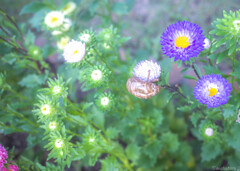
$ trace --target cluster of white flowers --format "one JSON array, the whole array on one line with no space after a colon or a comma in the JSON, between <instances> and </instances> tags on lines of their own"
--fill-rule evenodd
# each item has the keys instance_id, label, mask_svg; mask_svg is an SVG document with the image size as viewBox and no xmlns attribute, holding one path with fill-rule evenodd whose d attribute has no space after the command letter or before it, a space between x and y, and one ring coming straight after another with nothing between
<instances>
[{"instance_id":1,"label":"cluster of white flowers","mask_svg":"<svg viewBox=\"0 0 240 171\"><path fill-rule=\"evenodd\" d=\"M62 33L62 31L68 31L72 24L72 22L69 18L65 18L65 15L67 15L71 13L75 10L76 6L77 5L73 2L69 2L61 11L52 11L48 13L45 17L45 21L44 19L46 25L51 28L58 28L58 30L54 30L52 33L52 35L58 35ZM61 27L61 28L58 27L62 26Z\"/></svg>"}]
</instances>

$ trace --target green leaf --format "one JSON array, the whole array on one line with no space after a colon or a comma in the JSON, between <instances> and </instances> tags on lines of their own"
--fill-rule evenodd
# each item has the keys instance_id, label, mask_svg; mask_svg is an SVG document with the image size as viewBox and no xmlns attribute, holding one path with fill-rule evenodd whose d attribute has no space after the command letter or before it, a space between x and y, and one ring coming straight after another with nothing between
<instances>
[{"instance_id":1,"label":"green leaf","mask_svg":"<svg viewBox=\"0 0 240 171\"><path fill-rule=\"evenodd\" d=\"M106 132L106 136L111 139L113 139L117 138L120 131L120 130L117 129L113 127L111 127L107 129Z\"/></svg>"},{"instance_id":2,"label":"green leaf","mask_svg":"<svg viewBox=\"0 0 240 171\"><path fill-rule=\"evenodd\" d=\"M198 81L198 79L193 76L189 75L184 75L181 77L188 79L194 80Z\"/></svg>"},{"instance_id":3,"label":"green leaf","mask_svg":"<svg viewBox=\"0 0 240 171\"><path fill-rule=\"evenodd\" d=\"M138 144L133 143L131 144L129 144L126 149L126 153L128 158L134 162L136 162L138 160L140 153L140 147L136 145Z\"/></svg>"},{"instance_id":4,"label":"green leaf","mask_svg":"<svg viewBox=\"0 0 240 171\"><path fill-rule=\"evenodd\" d=\"M177 135L170 132L166 132L168 133L164 133L161 138L161 142L164 144L164 150L165 148L168 152L173 153L177 151L179 147L179 143Z\"/></svg>"},{"instance_id":5,"label":"green leaf","mask_svg":"<svg viewBox=\"0 0 240 171\"><path fill-rule=\"evenodd\" d=\"M227 142L227 144L236 150L239 151L240 143L240 135L239 137L240 124L236 122L232 127L232 128L229 132L224 134L225 135L224 138Z\"/></svg>"},{"instance_id":6,"label":"green leaf","mask_svg":"<svg viewBox=\"0 0 240 171\"><path fill-rule=\"evenodd\" d=\"M202 116L202 114L196 113L195 113L191 115L191 119L192 123L194 126L195 128L197 125L197 123Z\"/></svg>"},{"instance_id":7,"label":"green leaf","mask_svg":"<svg viewBox=\"0 0 240 171\"><path fill-rule=\"evenodd\" d=\"M40 10L48 6L45 5L47 4L42 3L44 2L36 1L34 1L28 4L23 7L20 13L20 15L28 13L35 13Z\"/></svg>"},{"instance_id":8,"label":"green leaf","mask_svg":"<svg viewBox=\"0 0 240 171\"><path fill-rule=\"evenodd\" d=\"M165 77L165 81L168 86L169 84L169 73L167 73Z\"/></svg>"},{"instance_id":9,"label":"green leaf","mask_svg":"<svg viewBox=\"0 0 240 171\"><path fill-rule=\"evenodd\" d=\"M224 153L224 151L220 145L216 142L215 141L213 142L208 142L203 144L201 149L202 151L201 150L201 155L202 161L209 161L214 159L218 156Z\"/></svg>"},{"instance_id":10,"label":"green leaf","mask_svg":"<svg viewBox=\"0 0 240 171\"><path fill-rule=\"evenodd\" d=\"M223 111L223 115L225 119L230 117L237 113L237 111L234 105L228 104L224 106Z\"/></svg>"},{"instance_id":11,"label":"green leaf","mask_svg":"<svg viewBox=\"0 0 240 171\"><path fill-rule=\"evenodd\" d=\"M47 78L47 77L43 75L30 74L28 75L21 80L18 84L24 87L31 88L33 88L40 85L44 84Z\"/></svg>"}]
</instances>

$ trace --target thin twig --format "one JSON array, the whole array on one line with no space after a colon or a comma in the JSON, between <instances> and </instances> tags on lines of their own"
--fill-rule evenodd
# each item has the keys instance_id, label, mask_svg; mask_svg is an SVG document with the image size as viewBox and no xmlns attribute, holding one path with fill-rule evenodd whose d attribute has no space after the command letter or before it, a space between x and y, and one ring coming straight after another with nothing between
<instances>
[{"instance_id":1,"label":"thin twig","mask_svg":"<svg viewBox=\"0 0 240 171\"><path fill-rule=\"evenodd\" d=\"M161 85L161 87L165 88L173 92L176 92L184 98L188 98L180 92L178 87L176 87L165 85Z\"/></svg>"}]
</instances>

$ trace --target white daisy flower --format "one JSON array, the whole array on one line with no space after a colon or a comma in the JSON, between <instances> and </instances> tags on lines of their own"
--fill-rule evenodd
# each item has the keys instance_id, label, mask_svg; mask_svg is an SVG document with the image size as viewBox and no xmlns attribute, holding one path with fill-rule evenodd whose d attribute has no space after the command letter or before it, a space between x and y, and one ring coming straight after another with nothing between
<instances>
[{"instance_id":1,"label":"white daisy flower","mask_svg":"<svg viewBox=\"0 0 240 171\"><path fill-rule=\"evenodd\" d=\"M57 42L57 45L59 49L64 49L65 45L66 46L70 39L67 35L66 37L62 37L60 40L60 41Z\"/></svg>"},{"instance_id":2,"label":"white daisy flower","mask_svg":"<svg viewBox=\"0 0 240 171\"><path fill-rule=\"evenodd\" d=\"M66 61L70 63L78 62L82 60L85 54L86 48L85 49L85 44L80 41L71 40L66 46L65 46L63 55Z\"/></svg>"},{"instance_id":3,"label":"white daisy flower","mask_svg":"<svg viewBox=\"0 0 240 171\"><path fill-rule=\"evenodd\" d=\"M207 38L205 38L204 41L204 47L205 49L209 49L211 45L211 43L209 39Z\"/></svg>"},{"instance_id":4,"label":"white daisy flower","mask_svg":"<svg viewBox=\"0 0 240 171\"><path fill-rule=\"evenodd\" d=\"M205 135L210 136L212 136L214 134L214 130L211 128L206 128L205 131Z\"/></svg>"},{"instance_id":5,"label":"white daisy flower","mask_svg":"<svg viewBox=\"0 0 240 171\"><path fill-rule=\"evenodd\" d=\"M159 65L156 63L152 61L146 60L139 62L134 68L133 75L141 80L145 82L148 81L150 82L155 80L159 78L161 73L161 69L160 65Z\"/></svg>"},{"instance_id":6,"label":"white daisy flower","mask_svg":"<svg viewBox=\"0 0 240 171\"><path fill-rule=\"evenodd\" d=\"M240 20L235 20L233 23L234 26L237 31L239 31L240 29Z\"/></svg>"},{"instance_id":7,"label":"white daisy flower","mask_svg":"<svg viewBox=\"0 0 240 171\"><path fill-rule=\"evenodd\" d=\"M61 139L57 139L55 142L55 146L58 148L61 148L63 145L63 141Z\"/></svg>"},{"instance_id":8,"label":"white daisy flower","mask_svg":"<svg viewBox=\"0 0 240 171\"><path fill-rule=\"evenodd\" d=\"M64 18L64 16L62 12L56 11L52 11L48 13L45 17L45 23L47 26L52 28L57 27L63 24Z\"/></svg>"},{"instance_id":9,"label":"white daisy flower","mask_svg":"<svg viewBox=\"0 0 240 171\"><path fill-rule=\"evenodd\" d=\"M46 104L42 106L41 109L42 114L47 115L51 113L51 109L50 105Z\"/></svg>"},{"instance_id":10,"label":"white daisy flower","mask_svg":"<svg viewBox=\"0 0 240 171\"><path fill-rule=\"evenodd\" d=\"M69 2L69 4L68 2L62 10L65 16L66 15L72 13L76 8L76 4L73 2Z\"/></svg>"},{"instance_id":11,"label":"white daisy flower","mask_svg":"<svg viewBox=\"0 0 240 171\"><path fill-rule=\"evenodd\" d=\"M49 123L49 127L52 131L53 130L56 128L56 122L51 122Z\"/></svg>"},{"instance_id":12,"label":"white daisy flower","mask_svg":"<svg viewBox=\"0 0 240 171\"><path fill-rule=\"evenodd\" d=\"M100 70L94 70L91 75L91 78L95 81L99 81L102 77L102 71Z\"/></svg>"},{"instance_id":13,"label":"white daisy flower","mask_svg":"<svg viewBox=\"0 0 240 171\"><path fill-rule=\"evenodd\" d=\"M108 105L110 101L108 97L104 97L102 98L101 99L101 104L104 106Z\"/></svg>"},{"instance_id":14,"label":"white daisy flower","mask_svg":"<svg viewBox=\"0 0 240 171\"><path fill-rule=\"evenodd\" d=\"M90 34L83 34L80 36L80 40L86 43L89 42L90 38L91 38Z\"/></svg>"}]
</instances>

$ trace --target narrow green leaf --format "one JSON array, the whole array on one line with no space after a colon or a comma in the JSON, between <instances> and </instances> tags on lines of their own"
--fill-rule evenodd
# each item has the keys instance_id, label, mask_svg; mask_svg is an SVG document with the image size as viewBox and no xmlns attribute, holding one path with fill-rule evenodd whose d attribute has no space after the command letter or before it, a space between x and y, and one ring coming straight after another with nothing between
<instances>
[{"instance_id":1,"label":"narrow green leaf","mask_svg":"<svg viewBox=\"0 0 240 171\"><path fill-rule=\"evenodd\" d=\"M183 75L182 77L186 79L189 79L198 81L199 80L194 77L195 76L188 75Z\"/></svg>"}]
</instances>

